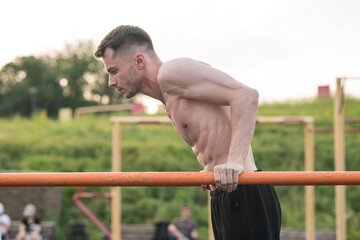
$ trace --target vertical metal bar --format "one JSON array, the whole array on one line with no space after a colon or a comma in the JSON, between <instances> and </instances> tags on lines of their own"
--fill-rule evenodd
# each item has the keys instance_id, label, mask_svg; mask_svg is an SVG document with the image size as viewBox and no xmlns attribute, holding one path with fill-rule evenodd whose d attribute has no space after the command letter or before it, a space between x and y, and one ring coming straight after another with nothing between
<instances>
[{"instance_id":1,"label":"vertical metal bar","mask_svg":"<svg viewBox=\"0 0 360 240\"><path fill-rule=\"evenodd\" d=\"M342 79L337 77L336 82L336 92L334 102L334 143L335 171L344 171L345 167L344 134L344 115L343 102L344 98L343 89ZM346 197L345 195L346 191L345 186L335 186L336 216L336 240L346 240Z\"/></svg>"},{"instance_id":2,"label":"vertical metal bar","mask_svg":"<svg viewBox=\"0 0 360 240\"><path fill-rule=\"evenodd\" d=\"M306 219L306 240L315 240L315 208L314 197L315 193L314 190L314 186L305 186L305 197ZM313 121L311 122L307 122L305 126L305 171L314 171L314 125Z\"/></svg>"},{"instance_id":3,"label":"vertical metal bar","mask_svg":"<svg viewBox=\"0 0 360 240\"><path fill-rule=\"evenodd\" d=\"M121 240L121 191L120 187L111 187L110 192L111 190L111 220L112 236L112 240ZM112 142L112 172L121 172L121 140L120 123L116 122L113 123Z\"/></svg>"}]
</instances>

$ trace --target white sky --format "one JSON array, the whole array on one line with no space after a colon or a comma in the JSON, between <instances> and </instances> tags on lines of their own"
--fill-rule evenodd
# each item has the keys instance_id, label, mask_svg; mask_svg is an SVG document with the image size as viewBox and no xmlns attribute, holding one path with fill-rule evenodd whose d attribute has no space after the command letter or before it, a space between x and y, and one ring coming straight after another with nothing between
<instances>
[{"instance_id":1,"label":"white sky","mask_svg":"<svg viewBox=\"0 0 360 240\"><path fill-rule=\"evenodd\" d=\"M65 44L83 40L93 40L96 46L106 34L118 25L127 24L140 26L152 36L155 49L163 61L178 57L190 57L207 63L229 74L241 82L258 90L262 101L278 101L316 96L318 85L329 85L332 93L335 89L335 78L339 76L360 76L360 0L257 0L247 1L237 0L233 1L223 0L158 0L116 1L104 0L100 1L66 0L59 1L19 0L5 0L0 2L0 67L18 56L46 54L63 48ZM347 82L346 93L360 97L360 80Z\"/></svg>"}]
</instances>

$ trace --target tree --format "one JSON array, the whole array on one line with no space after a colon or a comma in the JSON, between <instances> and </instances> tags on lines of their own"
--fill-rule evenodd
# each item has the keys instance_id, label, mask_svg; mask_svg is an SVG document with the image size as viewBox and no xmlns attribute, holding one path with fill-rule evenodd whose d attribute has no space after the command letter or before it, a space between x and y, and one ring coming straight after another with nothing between
<instances>
[{"instance_id":1,"label":"tree","mask_svg":"<svg viewBox=\"0 0 360 240\"><path fill-rule=\"evenodd\" d=\"M58 98L61 96L61 88L56 82L56 76L49 65L47 59L43 57L41 58L37 58L33 56L29 56L27 57L21 57L16 59L15 61L4 66L0 73L0 82L2 82L2 86L0 92L1 97L0 110L1 115L9 116L15 114L19 114L23 116L30 116L31 112L35 110L34 107L38 108L45 109L52 115L54 110L59 106Z\"/></svg>"},{"instance_id":2,"label":"tree","mask_svg":"<svg viewBox=\"0 0 360 240\"><path fill-rule=\"evenodd\" d=\"M107 86L107 76L102 62L94 57L94 46L89 40L88 42L79 42L73 45L67 44L64 50L56 52L52 55L19 57L13 62L7 64L0 70L0 115L5 116L10 116L15 114L19 114L23 116L30 116L35 107L41 109L46 109L49 116L56 117L59 109L63 107L69 107L74 108L85 106L103 104L117 104L123 102L121 96Z\"/></svg>"}]
</instances>

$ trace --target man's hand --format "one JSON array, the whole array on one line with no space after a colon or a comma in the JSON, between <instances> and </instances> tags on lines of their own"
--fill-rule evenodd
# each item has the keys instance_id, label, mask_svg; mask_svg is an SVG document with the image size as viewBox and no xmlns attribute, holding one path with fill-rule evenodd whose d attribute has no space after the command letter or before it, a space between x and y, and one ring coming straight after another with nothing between
<instances>
[{"instance_id":1,"label":"man's hand","mask_svg":"<svg viewBox=\"0 0 360 240\"><path fill-rule=\"evenodd\" d=\"M190 239L184 236L181 237L177 239L180 240L188 240Z\"/></svg>"},{"instance_id":2,"label":"man's hand","mask_svg":"<svg viewBox=\"0 0 360 240\"><path fill-rule=\"evenodd\" d=\"M240 175L243 171L244 170L244 166L240 164L236 163L226 163L224 164L216 165L214 168L214 179L216 187L224 191L231 192L237 189L238 181Z\"/></svg>"},{"instance_id":3,"label":"man's hand","mask_svg":"<svg viewBox=\"0 0 360 240\"><path fill-rule=\"evenodd\" d=\"M36 240L40 237L39 236L36 232L32 232L34 233L31 233L31 238L32 240Z\"/></svg>"}]
</instances>

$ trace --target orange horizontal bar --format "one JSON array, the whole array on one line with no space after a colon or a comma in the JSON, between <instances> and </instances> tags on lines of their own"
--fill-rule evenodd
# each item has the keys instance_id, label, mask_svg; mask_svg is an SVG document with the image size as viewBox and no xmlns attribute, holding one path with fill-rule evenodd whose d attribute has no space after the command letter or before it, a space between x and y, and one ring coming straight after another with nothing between
<instances>
[{"instance_id":1,"label":"orange horizontal bar","mask_svg":"<svg viewBox=\"0 0 360 240\"><path fill-rule=\"evenodd\" d=\"M214 184L213 176L213 172L97 172L81 173L77 172L67 173L0 173L0 186L199 186L203 184ZM336 171L322 172L318 171L302 172L243 172L239 178L239 184L262 184L285 185L360 185L360 171Z\"/></svg>"}]
</instances>

